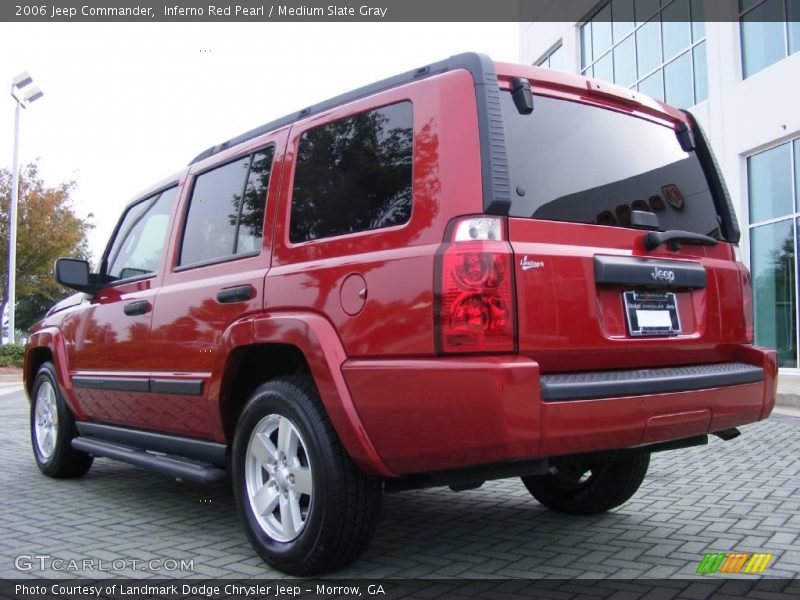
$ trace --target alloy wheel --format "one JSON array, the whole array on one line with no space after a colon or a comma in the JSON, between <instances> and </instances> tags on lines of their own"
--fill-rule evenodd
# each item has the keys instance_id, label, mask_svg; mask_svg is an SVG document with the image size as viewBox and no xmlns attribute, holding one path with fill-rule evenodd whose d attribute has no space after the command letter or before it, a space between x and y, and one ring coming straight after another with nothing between
<instances>
[{"instance_id":1,"label":"alloy wheel","mask_svg":"<svg viewBox=\"0 0 800 600\"><path fill-rule=\"evenodd\" d=\"M279 542L290 542L299 536L306 524L311 510L313 497L313 484L312 467L305 442L296 426L286 417L276 414L270 414L259 421L251 433L246 455L245 473L246 491L253 513L260 526L269 537Z\"/></svg>"},{"instance_id":2,"label":"alloy wheel","mask_svg":"<svg viewBox=\"0 0 800 600\"><path fill-rule=\"evenodd\" d=\"M58 413L55 389L49 380L44 380L38 388L35 399L35 438L37 451L43 460L48 460L52 455L56 447L58 431Z\"/></svg>"}]
</instances>

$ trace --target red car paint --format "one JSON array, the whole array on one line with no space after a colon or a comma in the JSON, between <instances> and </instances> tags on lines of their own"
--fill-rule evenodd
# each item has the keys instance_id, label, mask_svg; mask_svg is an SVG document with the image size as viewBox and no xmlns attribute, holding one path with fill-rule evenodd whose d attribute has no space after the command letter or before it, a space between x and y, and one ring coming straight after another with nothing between
<instances>
[{"instance_id":1,"label":"red car paint","mask_svg":"<svg viewBox=\"0 0 800 600\"><path fill-rule=\"evenodd\" d=\"M455 218L484 213L478 114L473 78L467 70L454 70L396 86L303 118L197 162L163 184L179 182L179 200L173 206L166 249L155 277L101 289L95 296L50 313L31 333L26 352L25 383L29 393L38 367L52 356L64 395L77 420L105 423L230 444L233 432L233 356L259 345L292 345L304 358L332 423L349 454L364 472L389 477L529 458L614 449L685 438L765 419L773 407L777 372L775 353L749 345L747 319L742 316L744 267L735 261L732 244L644 250L639 229L504 217L514 279L516 347L498 354L459 356L436 351L437 255ZM413 102L413 207L410 220L403 225L295 244L289 240L289 218L299 140L303 132L331 121L404 100ZM269 143L275 145L261 252L221 263L182 269L177 267L184 221L193 177L213 166ZM675 337L632 338L627 333L621 295L625 285L595 286L592 258L599 254L700 262L708 278L705 288L676 292L683 332ZM676 392L560 402L542 402L539 381L543 374L721 363L736 361L764 368L763 382ZM623 89L556 71L497 63L500 90L511 90L513 77L528 79L534 94L597 106L675 128L692 125L683 113ZM202 396L74 387L73 378L87 376L114 380L155 378L179 382L202 381ZM255 292L245 303L219 304L214 297L219 288L249 284ZM123 314L123 305L134 300L149 301L149 311L136 317ZM522 271L522 257L545 257L542 269Z\"/></svg>"}]
</instances>

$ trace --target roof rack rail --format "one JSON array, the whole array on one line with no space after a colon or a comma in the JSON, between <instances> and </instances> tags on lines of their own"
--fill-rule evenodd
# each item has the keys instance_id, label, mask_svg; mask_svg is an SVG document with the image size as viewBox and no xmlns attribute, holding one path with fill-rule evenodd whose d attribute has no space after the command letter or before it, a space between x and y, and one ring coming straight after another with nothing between
<instances>
[{"instance_id":1,"label":"roof rack rail","mask_svg":"<svg viewBox=\"0 0 800 600\"><path fill-rule=\"evenodd\" d=\"M478 111L478 119L482 165L484 208L488 214L507 215L511 202L510 186L505 148L505 138L497 77L492 60L486 55L474 53L464 53L377 82L351 91L290 114L207 149L195 157L189 164L193 164L269 132L293 123L302 118L322 112L349 102L417 80L453 70L464 69L470 72L474 81Z\"/></svg>"}]
</instances>

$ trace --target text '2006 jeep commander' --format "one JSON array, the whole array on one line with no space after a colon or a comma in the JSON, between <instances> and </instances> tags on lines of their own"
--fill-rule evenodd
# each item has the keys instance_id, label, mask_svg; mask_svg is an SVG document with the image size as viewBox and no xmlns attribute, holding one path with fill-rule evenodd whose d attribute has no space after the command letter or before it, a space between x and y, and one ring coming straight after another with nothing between
<instances>
[{"instance_id":1,"label":"text '2006 jeep commander'","mask_svg":"<svg viewBox=\"0 0 800 600\"><path fill-rule=\"evenodd\" d=\"M627 501L644 480L651 452L704 444L711 433L727 440L739 434L736 427L768 417L774 404L777 368L775 352L754 347L750 273L735 256L740 233L729 197L705 137L691 115L611 84L539 68L497 63L482 55L464 54L382 81L280 119L201 153L187 168L141 195L125 209L95 274L84 260L59 259L57 281L80 292L54 306L31 334L25 357L25 385L31 401L31 433L36 462L47 476L80 477L98 456L117 459L192 481L211 483L230 477L249 539L267 563L290 574L310 574L333 569L357 558L374 532L382 492L441 485L467 490L493 478L519 476L535 498L550 509L579 515L607 511Z\"/></svg>"}]
</instances>

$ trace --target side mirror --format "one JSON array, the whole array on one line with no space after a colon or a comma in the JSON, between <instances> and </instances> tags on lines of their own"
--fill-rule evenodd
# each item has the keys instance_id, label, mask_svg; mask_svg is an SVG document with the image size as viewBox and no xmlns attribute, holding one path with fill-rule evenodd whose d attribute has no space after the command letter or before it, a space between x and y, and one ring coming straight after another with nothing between
<instances>
[{"instance_id":1,"label":"side mirror","mask_svg":"<svg viewBox=\"0 0 800 600\"><path fill-rule=\"evenodd\" d=\"M78 291L92 294L97 290L91 276L89 264L86 260L71 258L60 258L56 260L54 271L54 275L57 282L64 286Z\"/></svg>"}]
</instances>

